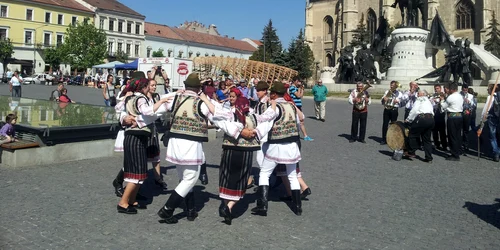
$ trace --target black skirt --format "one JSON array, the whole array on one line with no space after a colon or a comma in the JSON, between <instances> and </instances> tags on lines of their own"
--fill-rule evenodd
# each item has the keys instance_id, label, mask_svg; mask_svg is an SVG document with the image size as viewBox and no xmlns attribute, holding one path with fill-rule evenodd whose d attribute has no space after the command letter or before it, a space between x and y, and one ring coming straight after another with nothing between
<instances>
[{"instance_id":1,"label":"black skirt","mask_svg":"<svg viewBox=\"0 0 500 250\"><path fill-rule=\"evenodd\" d=\"M150 162L160 162L160 147L158 135L158 134L155 127L150 137L147 144L147 150L146 148L147 156L147 161Z\"/></svg>"},{"instance_id":2,"label":"black skirt","mask_svg":"<svg viewBox=\"0 0 500 250\"><path fill-rule=\"evenodd\" d=\"M243 197L247 188L247 183L252 165L253 151L243 151L228 149L223 149L219 175L219 196L224 199L237 201Z\"/></svg>"},{"instance_id":3,"label":"black skirt","mask_svg":"<svg viewBox=\"0 0 500 250\"><path fill-rule=\"evenodd\" d=\"M124 143L123 141L124 149L124 177L125 179L141 181L145 180L147 177L147 160L146 149L149 138L149 136L129 134L130 133L125 132Z\"/></svg>"}]
</instances>

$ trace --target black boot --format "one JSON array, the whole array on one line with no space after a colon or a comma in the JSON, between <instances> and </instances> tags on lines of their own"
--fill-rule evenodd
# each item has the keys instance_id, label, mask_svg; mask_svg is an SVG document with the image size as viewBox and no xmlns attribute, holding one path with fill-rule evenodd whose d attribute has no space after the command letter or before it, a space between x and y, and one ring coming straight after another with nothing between
<instances>
[{"instance_id":1,"label":"black boot","mask_svg":"<svg viewBox=\"0 0 500 250\"><path fill-rule=\"evenodd\" d=\"M187 220L192 221L194 221L198 214L195 208L195 205L194 192L190 192L186 195L185 200L187 212Z\"/></svg>"},{"instance_id":2,"label":"black boot","mask_svg":"<svg viewBox=\"0 0 500 250\"><path fill-rule=\"evenodd\" d=\"M220 206L219 211L220 215L224 218L224 223L228 225L231 225L232 223L233 216L228 206L226 205L225 205L221 207Z\"/></svg>"},{"instance_id":3,"label":"black boot","mask_svg":"<svg viewBox=\"0 0 500 250\"><path fill-rule=\"evenodd\" d=\"M292 190L292 201L294 206L295 214L300 216L302 214L302 210L301 206L302 202L301 201L301 191L299 190Z\"/></svg>"},{"instance_id":4,"label":"black boot","mask_svg":"<svg viewBox=\"0 0 500 250\"><path fill-rule=\"evenodd\" d=\"M121 169L116 177L113 181L113 185L115 189L115 193L118 197L122 197L122 196L124 192L123 184L124 180L124 173L123 169Z\"/></svg>"},{"instance_id":5,"label":"black boot","mask_svg":"<svg viewBox=\"0 0 500 250\"><path fill-rule=\"evenodd\" d=\"M200 168L200 172L199 179L203 185L207 185L208 183L208 178L206 166L206 163L205 163L203 164L202 164Z\"/></svg>"},{"instance_id":6,"label":"black boot","mask_svg":"<svg viewBox=\"0 0 500 250\"><path fill-rule=\"evenodd\" d=\"M164 220L168 224L173 224L178 222L178 219L174 217L173 212L174 214L174 211L182 201L183 198L175 191L174 191L169 198L165 204L158 212L158 216Z\"/></svg>"},{"instance_id":7,"label":"black boot","mask_svg":"<svg viewBox=\"0 0 500 250\"><path fill-rule=\"evenodd\" d=\"M268 198L269 186L259 186L259 191L260 197L261 198L257 199L257 206L251 210L253 213L258 215L267 216L268 204Z\"/></svg>"}]
</instances>

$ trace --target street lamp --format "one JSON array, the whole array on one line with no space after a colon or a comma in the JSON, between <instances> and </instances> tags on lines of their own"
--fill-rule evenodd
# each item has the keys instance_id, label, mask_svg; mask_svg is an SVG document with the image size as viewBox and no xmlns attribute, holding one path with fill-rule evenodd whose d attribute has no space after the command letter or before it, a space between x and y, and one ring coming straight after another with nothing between
<instances>
[{"instance_id":1,"label":"street lamp","mask_svg":"<svg viewBox=\"0 0 500 250\"><path fill-rule=\"evenodd\" d=\"M36 33L37 29L47 26L48 26L48 24L44 24L44 25L38 27L34 29L33 36L34 37L33 42L33 56L34 54L33 61L33 67L32 71L33 75L36 71L35 72L36 66Z\"/></svg>"}]
</instances>

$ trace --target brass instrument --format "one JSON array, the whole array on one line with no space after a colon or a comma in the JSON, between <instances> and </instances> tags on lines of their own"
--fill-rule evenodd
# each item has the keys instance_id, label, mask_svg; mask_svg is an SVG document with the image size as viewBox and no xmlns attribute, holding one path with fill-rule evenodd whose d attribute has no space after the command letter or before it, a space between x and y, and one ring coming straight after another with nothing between
<instances>
[{"instance_id":1,"label":"brass instrument","mask_svg":"<svg viewBox=\"0 0 500 250\"><path fill-rule=\"evenodd\" d=\"M385 95L383 99L387 97L388 99L386 103L385 102L385 107L389 108L393 108L394 106L395 97L394 99L393 96L394 93L400 86L399 82L396 82L394 85L394 87L390 88L386 95Z\"/></svg>"},{"instance_id":2,"label":"brass instrument","mask_svg":"<svg viewBox=\"0 0 500 250\"><path fill-rule=\"evenodd\" d=\"M361 91L358 92L356 97L359 99L361 99L363 97L364 93L368 88L373 87L368 81ZM365 102L366 101L362 100L360 102L355 104L355 107L359 110L363 110L365 107Z\"/></svg>"}]
</instances>

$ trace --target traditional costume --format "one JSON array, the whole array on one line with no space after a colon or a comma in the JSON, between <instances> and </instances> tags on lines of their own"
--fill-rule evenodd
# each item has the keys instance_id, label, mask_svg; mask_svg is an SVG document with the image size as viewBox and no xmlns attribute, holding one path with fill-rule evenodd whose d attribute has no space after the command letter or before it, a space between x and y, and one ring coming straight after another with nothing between
<instances>
[{"instance_id":1,"label":"traditional costume","mask_svg":"<svg viewBox=\"0 0 500 250\"><path fill-rule=\"evenodd\" d=\"M419 96L416 100L406 120L407 122L411 123L408 138L407 149L407 156L411 157L415 156L415 151L421 147L419 141L421 137L423 145L425 154L425 161L430 163L433 159L432 155L432 151L431 134L435 124L434 119L433 105L427 96Z\"/></svg>"},{"instance_id":2,"label":"traditional costume","mask_svg":"<svg viewBox=\"0 0 500 250\"><path fill-rule=\"evenodd\" d=\"M396 122L398 117L398 111L402 97L402 93L400 91L396 90L392 91L392 93L389 93L390 90L386 90L383 96L388 98L387 102L384 101L384 98L382 98L381 102L384 107L383 117L382 134L382 140L381 144L384 145L386 144L386 137L389 124L389 122Z\"/></svg>"},{"instance_id":3,"label":"traditional costume","mask_svg":"<svg viewBox=\"0 0 500 250\"><path fill-rule=\"evenodd\" d=\"M454 92L453 94L449 95L446 99L441 101L441 108L443 112L446 111L448 119L447 120L447 128L448 140L450 148L451 155L446 158L447 160L460 161L460 149L462 137L463 121L462 117L463 109L463 98L460 93Z\"/></svg>"},{"instance_id":4,"label":"traditional costume","mask_svg":"<svg viewBox=\"0 0 500 250\"><path fill-rule=\"evenodd\" d=\"M371 98L366 90L360 94L358 90L354 89L351 93L348 98L348 102L353 106L352 114L351 133L351 137L350 142L354 142L358 140L363 143L365 143L366 128L368 107L371 103ZM359 94L360 96L360 101L355 101ZM359 138L358 135L358 128L359 130ZM359 123L359 128L357 127Z\"/></svg>"},{"instance_id":5,"label":"traditional costume","mask_svg":"<svg viewBox=\"0 0 500 250\"><path fill-rule=\"evenodd\" d=\"M464 154L468 151L469 147L468 142L468 135L470 130L470 126L472 117L472 114L477 104L474 101L474 95L470 94L467 92L468 88L467 84L463 84L462 86L462 90L460 93L463 99L463 111L462 115L463 123L462 144L462 149Z\"/></svg>"}]
</instances>

